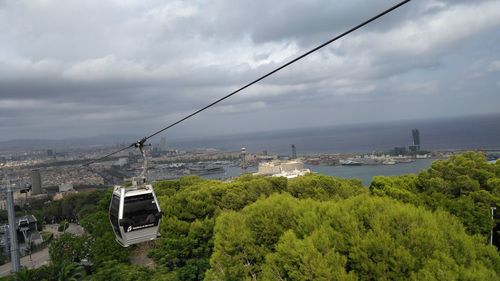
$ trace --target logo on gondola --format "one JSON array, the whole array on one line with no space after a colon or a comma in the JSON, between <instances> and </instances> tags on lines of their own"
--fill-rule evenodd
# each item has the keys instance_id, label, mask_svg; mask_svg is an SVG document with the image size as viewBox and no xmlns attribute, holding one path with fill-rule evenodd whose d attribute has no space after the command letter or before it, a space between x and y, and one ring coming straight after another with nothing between
<instances>
[{"instance_id":1,"label":"logo on gondola","mask_svg":"<svg viewBox=\"0 0 500 281\"><path fill-rule=\"evenodd\" d=\"M151 227L155 225L156 224L153 223L144 225L136 226L129 226L126 231L126 232L130 232L132 231L141 229Z\"/></svg>"}]
</instances>

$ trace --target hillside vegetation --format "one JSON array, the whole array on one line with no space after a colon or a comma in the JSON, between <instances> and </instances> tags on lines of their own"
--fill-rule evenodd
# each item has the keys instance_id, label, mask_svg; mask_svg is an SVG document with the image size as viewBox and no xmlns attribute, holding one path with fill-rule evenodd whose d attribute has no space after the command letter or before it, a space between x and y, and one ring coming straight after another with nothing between
<instances>
[{"instance_id":1,"label":"hillside vegetation","mask_svg":"<svg viewBox=\"0 0 500 281\"><path fill-rule=\"evenodd\" d=\"M500 163L488 164L482 154L466 153L443 161L437 161L427 170L419 174L394 177L376 177L369 188L363 187L359 180L348 180L319 175L310 175L290 180L283 178L268 178L245 175L228 182L201 179L197 177L185 177L178 180L157 182L154 186L164 214L160 228L161 236L153 245L149 255L156 263L155 270L129 264L130 249L123 249L116 243L107 217L110 192L96 193L97 203L92 208L78 203L80 199L88 201L88 196L77 195L73 198L74 212L82 214L81 223L89 234L82 237L63 235L50 246L51 264L36 270L24 270L17 275L24 280L89 280L372 280L500 280L500 256L496 248L489 246L489 234L492 226L490 206L500 205ZM76 263L83 259L89 259L94 265L90 275L86 275ZM52 213L64 212L56 207L45 206ZM68 203L58 203L60 208Z\"/></svg>"}]
</instances>

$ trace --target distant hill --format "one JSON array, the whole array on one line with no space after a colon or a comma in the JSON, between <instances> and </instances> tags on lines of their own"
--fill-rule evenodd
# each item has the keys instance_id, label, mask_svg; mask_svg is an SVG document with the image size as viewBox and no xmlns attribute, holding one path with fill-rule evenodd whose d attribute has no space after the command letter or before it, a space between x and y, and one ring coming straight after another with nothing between
<instances>
[{"instance_id":1,"label":"distant hill","mask_svg":"<svg viewBox=\"0 0 500 281\"><path fill-rule=\"evenodd\" d=\"M79 147L85 147L101 145L111 145L115 144L128 143L141 137L130 135L103 135L84 138L72 138L59 140L45 139L17 139L0 142L0 151L14 151L30 149L54 149L58 150Z\"/></svg>"}]
</instances>

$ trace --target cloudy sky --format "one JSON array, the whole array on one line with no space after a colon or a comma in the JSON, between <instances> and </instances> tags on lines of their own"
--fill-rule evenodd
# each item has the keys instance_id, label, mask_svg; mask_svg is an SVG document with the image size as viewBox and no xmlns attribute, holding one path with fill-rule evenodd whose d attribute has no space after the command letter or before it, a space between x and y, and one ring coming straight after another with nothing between
<instances>
[{"instance_id":1,"label":"cloudy sky","mask_svg":"<svg viewBox=\"0 0 500 281\"><path fill-rule=\"evenodd\" d=\"M111 134L131 134L147 135L224 95L298 55L396 3L390 0L365 1L357 0L200 0L188 1L102 0L66 1L0 0L0 140L20 138L47 138L56 139ZM500 1L414 0L402 8L341 40L214 108L180 125L168 133L172 137L214 135L291 128L392 120L470 115L500 112Z\"/></svg>"}]
</instances>

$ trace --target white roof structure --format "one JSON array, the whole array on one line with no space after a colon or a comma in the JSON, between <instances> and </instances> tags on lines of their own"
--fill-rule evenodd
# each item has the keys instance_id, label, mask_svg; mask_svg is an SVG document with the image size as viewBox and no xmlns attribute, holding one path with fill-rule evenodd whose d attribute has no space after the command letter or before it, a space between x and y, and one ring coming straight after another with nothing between
<instances>
[{"instance_id":1,"label":"white roof structure","mask_svg":"<svg viewBox=\"0 0 500 281\"><path fill-rule=\"evenodd\" d=\"M304 163L298 160L292 160L290 161L276 161L266 162L260 163L258 167L258 172L254 175L259 175L280 177L293 178L304 175L310 173L310 169L304 169Z\"/></svg>"}]
</instances>

